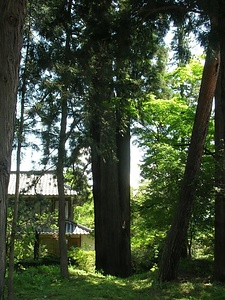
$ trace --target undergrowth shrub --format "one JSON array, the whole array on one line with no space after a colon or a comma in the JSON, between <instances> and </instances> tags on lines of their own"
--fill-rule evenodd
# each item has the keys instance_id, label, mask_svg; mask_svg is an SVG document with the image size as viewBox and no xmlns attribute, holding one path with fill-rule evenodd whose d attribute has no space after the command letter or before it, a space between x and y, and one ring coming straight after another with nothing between
<instances>
[{"instance_id":1,"label":"undergrowth shrub","mask_svg":"<svg viewBox=\"0 0 225 300\"><path fill-rule=\"evenodd\" d=\"M154 269L152 268L157 269L160 261L164 245L164 233L158 235L152 236L144 243L145 241L137 247L135 247L133 243L132 252L132 258L131 256L132 262L133 272L139 274Z\"/></svg>"},{"instance_id":2,"label":"undergrowth shrub","mask_svg":"<svg viewBox=\"0 0 225 300\"><path fill-rule=\"evenodd\" d=\"M87 251L77 247L75 248L71 248L68 252L68 257L70 265L78 267L80 269L85 270L83 271L93 272L95 268L95 252L93 251Z\"/></svg>"},{"instance_id":3,"label":"undergrowth shrub","mask_svg":"<svg viewBox=\"0 0 225 300\"><path fill-rule=\"evenodd\" d=\"M188 258L184 259L181 259L179 266L179 270L180 276L199 277L203 277L212 276L213 272L213 260L209 257L208 259L204 258L205 259L192 259Z\"/></svg>"},{"instance_id":4,"label":"undergrowth shrub","mask_svg":"<svg viewBox=\"0 0 225 300\"><path fill-rule=\"evenodd\" d=\"M145 247L134 248L132 251L132 257L131 255L132 264L132 268L134 273L142 273L150 270L158 261L158 253L157 249L150 248L149 246L145 246Z\"/></svg>"}]
</instances>

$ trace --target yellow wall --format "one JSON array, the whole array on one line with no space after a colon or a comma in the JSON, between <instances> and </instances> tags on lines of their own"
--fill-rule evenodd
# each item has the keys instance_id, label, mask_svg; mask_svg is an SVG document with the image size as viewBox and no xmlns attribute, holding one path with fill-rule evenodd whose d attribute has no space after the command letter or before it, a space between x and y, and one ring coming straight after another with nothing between
<instances>
[{"instance_id":1,"label":"yellow wall","mask_svg":"<svg viewBox=\"0 0 225 300\"><path fill-rule=\"evenodd\" d=\"M79 236L81 235L67 235L68 246L68 250L71 247L79 247L85 250L93 250L95 249L94 244L94 237L90 235L85 235ZM41 245L45 245L45 246L48 251L48 253L54 255L58 257L59 256L59 252L58 235L56 234L40 234L39 238L40 244Z\"/></svg>"}]
</instances>

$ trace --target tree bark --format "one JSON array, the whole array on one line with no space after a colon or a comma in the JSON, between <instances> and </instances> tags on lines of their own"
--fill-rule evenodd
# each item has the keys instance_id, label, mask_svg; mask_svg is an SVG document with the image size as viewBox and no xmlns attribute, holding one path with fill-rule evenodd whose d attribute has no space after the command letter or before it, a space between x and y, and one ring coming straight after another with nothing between
<instances>
[{"instance_id":1,"label":"tree bark","mask_svg":"<svg viewBox=\"0 0 225 300\"><path fill-rule=\"evenodd\" d=\"M95 217L95 238L96 260L96 269L103 271L104 274L109 274L117 276L119 275L120 264L119 259L120 255L118 245L119 233L120 229L119 224L120 212L118 182L117 164L115 152L115 121L112 117L110 112L102 112L102 116L104 115L105 124L108 123L108 125L103 127L99 116L98 126L96 128L96 122L92 130L93 134L92 135L95 140L95 146L98 141L98 148L92 146L92 160L93 182L94 205Z\"/></svg>"},{"instance_id":2,"label":"tree bark","mask_svg":"<svg viewBox=\"0 0 225 300\"><path fill-rule=\"evenodd\" d=\"M59 241L60 261L60 265L61 275L64 279L69 277L68 268L67 251L67 247L65 229L65 206L66 206L64 186L64 169L65 149L66 135L67 113L67 101L64 99L62 99L62 112L61 123L59 143L58 153L57 172L57 178L59 198L59 215L58 219L59 227Z\"/></svg>"},{"instance_id":3,"label":"tree bark","mask_svg":"<svg viewBox=\"0 0 225 300\"><path fill-rule=\"evenodd\" d=\"M120 230L120 241L119 245L120 249L120 277L126 277L130 276L132 272L131 265L131 259L130 236L130 125L128 120L127 124L127 128L125 133L121 135L118 131L117 134L117 147L118 169L119 196L120 206L121 223Z\"/></svg>"},{"instance_id":4,"label":"tree bark","mask_svg":"<svg viewBox=\"0 0 225 300\"><path fill-rule=\"evenodd\" d=\"M215 237L214 260L214 278L219 281L225 282L225 216L225 197L224 193L225 185L225 42L224 37L225 31L224 18L224 14L221 14L219 20L219 39L221 59L220 71L215 98L215 151L216 155L215 174L215 184L216 188L215 205ZM221 9L221 13L225 8L225 4Z\"/></svg>"},{"instance_id":5,"label":"tree bark","mask_svg":"<svg viewBox=\"0 0 225 300\"><path fill-rule=\"evenodd\" d=\"M88 44L83 48L88 47L87 56L88 60L85 64L89 90L89 100L88 104L90 117L91 147L93 183L94 209L95 215L95 239L96 261L96 269L106 274L122 277L125 277L131 274L130 251L130 232L129 225L130 185L129 180L130 158L129 147L130 143L129 136L129 125L126 134L120 136L117 117L117 105L120 99L115 99L114 94L116 88L116 77L120 73L116 72L117 64L117 50L123 61L127 61L126 51L112 35L111 31L114 21L112 11L112 1L108 0L100 2L85 3L89 6L90 12L86 20L86 26L88 34ZM123 44L126 39L124 33L121 37ZM124 25L124 20L121 16L121 29Z\"/></svg>"},{"instance_id":6,"label":"tree bark","mask_svg":"<svg viewBox=\"0 0 225 300\"><path fill-rule=\"evenodd\" d=\"M211 111L212 101L214 94L218 75L220 58L219 57L218 50L209 48L207 52L198 102L191 140L189 148L185 171L178 204L173 221L172 225L167 237L163 251L159 273L159 277L160 281L167 281L175 279L178 274L178 268L181 252L181 247L186 239L189 220L191 215L195 194L202 155Z\"/></svg>"},{"instance_id":7,"label":"tree bark","mask_svg":"<svg viewBox=\"0 0 225 300\"><path fill-rule=\"evenodd\" d=\"M102 149L99 153L92 146L92 160L93 186L95 217L95 238L96 260L96 269L101 271L105 274L122 277L126 277L131 274L130 251L130 220L129 211L130 207L129 170L129 155L128 151L130 142L129 137L129 130L124 137L116 137L116 132L115 119L110 124L108 130L103 127L97 134L96 127L94 131L95 141L99 140ZM107 118L108 122L114 118L109 114ZM120 139L119 147L117 148L118 139ZM103 149L105 147L106 153Z\"/></svg>"},{"instance_id":8,"label":"tree bark","mask_svg":"<svg viewBox=\"0 0 225 300\"><path fill-rule=\"evenodd\" d=\"M20 52L22 45L22 32L25 15L26 1L19 1L11 0L7 1L0 0L0 11L1 15L0 22L0 43L1 47L0 52L0 64L1 68L0 73L0 134L1 138L0 143L0 233L0 296L0 300L4 299L4 288L6 261L6 234L7 212L7 191L9 179L11 160L12 143L14 131L14 127L16 103L16 99L18 83L18 74L20 62Z\"/></svg>"}]
</instances>

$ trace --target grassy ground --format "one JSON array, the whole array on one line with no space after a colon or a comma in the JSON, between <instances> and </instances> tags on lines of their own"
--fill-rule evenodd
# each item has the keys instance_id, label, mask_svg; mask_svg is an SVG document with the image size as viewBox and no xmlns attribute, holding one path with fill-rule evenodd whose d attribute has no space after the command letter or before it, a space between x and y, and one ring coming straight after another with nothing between
<instances>
[{"instance_id":1,"label":"grassy ground","mask_svg":"<svg viewBox=\"0 0 225 300\"><path fill-rule=\"evenodd\" d=\"M64 280L60 279L59 268L56 266L46 266L32 267L15 274L15 300L32 300L43 299L66 300L83 300L90 299L94 300L113 299L117 300L122 299L148 300L165 299L171 300L176 299L195 299L214 300L225 299L225 285L213 282L201 272L206 269L200 265L190 268L196 275L188 271L182 273L178 280L173 282L160 284L157 280L157 271L151 271L147 273L139 275L135 275L126 279L120 279L110 276L105 276L95 273L89 273L76 269L70 268L70 280Z\"/></svg>"}]
</instances>

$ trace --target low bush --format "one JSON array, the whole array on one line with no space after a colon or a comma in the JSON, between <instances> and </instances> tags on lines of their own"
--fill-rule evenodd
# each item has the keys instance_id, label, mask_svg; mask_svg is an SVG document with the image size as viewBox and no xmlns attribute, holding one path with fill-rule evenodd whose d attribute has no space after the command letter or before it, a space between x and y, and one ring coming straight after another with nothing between
<instances>
[{"instance_id":1,"label":"low bush","mask_svg":"<svg viewBox=\"0 0 225 300\"><path fill-rule=\"evenodd\" d=\"M80 269L86 271L91 272L95 270L95 251L87 251L77 247L75 248L71 248L68 252L68 257L70 265L74 265Z\"/></svg>"},{"instance_id":2,"label":"low bush","mask_svg":"<svg viewBox=\"0 0 225 300\"><path fill-rule=\"evenodd\" d=\"M147 246L145 247L143 247L132 249L132 258L131 256L132 262L132 268L133 272L137 274L145 272L150 270L158 261L157 252L154 251L154 249Z\"/></svg>"}]
</instances>

